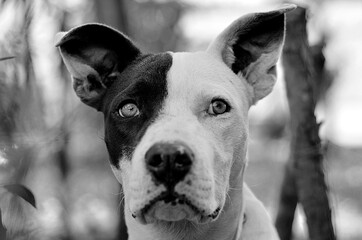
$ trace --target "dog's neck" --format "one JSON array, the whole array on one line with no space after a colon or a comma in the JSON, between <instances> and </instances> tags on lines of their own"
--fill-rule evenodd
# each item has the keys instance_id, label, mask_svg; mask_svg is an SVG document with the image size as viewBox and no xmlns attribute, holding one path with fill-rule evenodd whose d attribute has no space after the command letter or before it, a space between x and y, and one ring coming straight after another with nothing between
<instances>
[{"instance_id":1,"label":"dog's neck","mask_svg":"<svg viewBox=\"0 0 362 240\"><path fill-rule=\"evenodd\" d=\"M129 211L125 210L125 215L128 229L129 239L132 240L144 240L148 239L159 240L167 240L171 239L176 240L205 240L231 240L236 239L236 237L241 230L243 217L243 169L238 176L231 176L230 181L230 187L223 210L216 221L206 224L198 224L188 221L183 221L168 223L170 222L160 222L144 225L141 224L132 217Z\"/></svg>"}]
</instances>

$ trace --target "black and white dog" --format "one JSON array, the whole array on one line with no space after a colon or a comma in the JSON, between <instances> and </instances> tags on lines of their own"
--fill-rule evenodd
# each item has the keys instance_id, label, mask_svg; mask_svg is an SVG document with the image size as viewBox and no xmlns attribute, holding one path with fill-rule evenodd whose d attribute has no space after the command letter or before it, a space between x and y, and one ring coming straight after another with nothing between
<instances>
[{"instance_id":1,"label":"black and white dog","mask_svg":"<svg viewBox=\"0 0 362 240\"><path fill-rule=\"evenodd\" d=\"M57 35L57 43L64 61L74 80L73 87L81 101L103 113L105 124L105 140L109 154L111 166L116 177L123 186L125 199L125 216L131 240L160 239L174 240L189 239L216 239L273 240L279 238L263 206L243 182L243 174L245 169L248 134L248 111L251 106L271 92L276 79L276 65L283 45L285 30L285 13L296 7L289 5L275 11L249 14L236 20L211 43L206 51L193 53L176 53L144 54L123 34L109 27L99 24L86 24Z\"/></svg>"}]
</instances>

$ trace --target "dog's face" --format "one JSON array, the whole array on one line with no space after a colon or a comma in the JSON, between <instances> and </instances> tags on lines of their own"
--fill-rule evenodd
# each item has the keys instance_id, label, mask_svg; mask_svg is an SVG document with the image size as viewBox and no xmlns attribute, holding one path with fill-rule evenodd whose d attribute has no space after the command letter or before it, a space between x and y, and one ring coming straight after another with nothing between
<instances>
[{"instance_id":1,"label":"dog's face","mask_svg":"<svg viewBox=\"0 0 362 240\"><path fill-rule=\"evenodd\" d=\"M136 218L147 223L157 219L161 220L174 221L185 218L199 222L206 222L216 217L223 205L228 188L231 165L235 158L242 167L244 157L247 134L247 110L249 106L247 90L247 86L223 63L214 59L209 53L180 53L153 55L140 59L125 76L132 79L132 83L123 89L114 88L111 95L106 96L106 132L105 137L109 151L114 159L113 171L123 185L127 205Z\"/></svg>"},{"instance_id":2,"label":"dog's face","mask_svg":"<svg viewBox=\"0 0 362 240\"><path fill-rule=\"evenodd\" d=\"M149 223L157 221L171 221L188 220L200 223L212 221L218 217L223 207L230 187L235 187L235 181L242 181L242 173L245 161L247 138L247 113L250 106L270 92L275 82L275 66L279 56L284 36L284 13L292 8L285 8L277 11L248 15L237 20L218 36L205 52L148 54L141 53L128 38L116 31L103 25L94 24L84 25L61 35L59 45L66 66L74 78L74 89L83 102L103 112L105 119L105 140L110 157L111 166L117 178L123 186L126 206L136 220L142 223Z\"/></svg>"}]
</instances>

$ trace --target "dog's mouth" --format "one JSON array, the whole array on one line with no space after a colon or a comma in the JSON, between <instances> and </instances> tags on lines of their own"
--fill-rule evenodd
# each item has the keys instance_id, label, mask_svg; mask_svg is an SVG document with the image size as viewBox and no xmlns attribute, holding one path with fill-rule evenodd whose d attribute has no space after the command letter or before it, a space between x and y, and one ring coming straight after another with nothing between
<instances>
[{"instance_id":1,"label":"dog's mouth","mask_svg":"<svg viewBox=\"0 0 362 240\"><path fill-rule=\"evenodd\" d=\"M132 214L132 216L142 223L147 224L159 221L175 222L177 221L186 220L195 222L200 223L206 223L215 220L219 215L220 211L220 207L210 214L206 213L206 211L197 207L184 195L179 194L172 191L165 191L145 205L137 214Z\"/></svg>"}]
</instances>

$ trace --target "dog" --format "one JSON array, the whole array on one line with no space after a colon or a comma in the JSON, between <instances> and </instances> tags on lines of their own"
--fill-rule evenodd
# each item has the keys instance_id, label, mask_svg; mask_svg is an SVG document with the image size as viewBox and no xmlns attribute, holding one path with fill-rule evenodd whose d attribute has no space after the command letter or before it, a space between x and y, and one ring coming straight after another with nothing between
<instances>
[{"instance_id":1,"label":"dog","mask_svg":"<svg viewBox=\"0 0 362 240\"><path fill-rule=\"evenodd\" d=\"M276 66L283 45L285 33L285 13L294 9L295 5L288 5L274 11L248 14L236 20L212 41L206 51L190 53L184 52L177 53L169 52L154 54L143 54L127 36L107 26L100 24L86 24L57 34L57 44L64 62L73 79L74 91L81 101L104 114L106 144L112 169L117 179L123 186L125 202L125 217L130 240L160 239L175 240L207 239L212 240L217 239L270 240L279 239L275 229L263 205L254 195L244 182L243 177L247 162L248 122L248 109L271 92L276 79Z\"/></svg>"}]
</instances>

